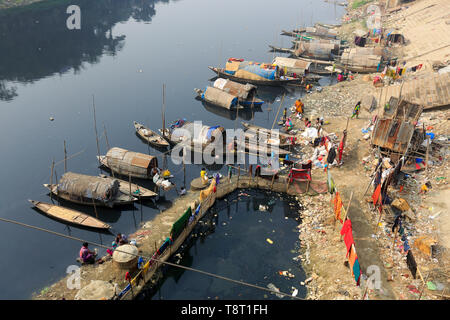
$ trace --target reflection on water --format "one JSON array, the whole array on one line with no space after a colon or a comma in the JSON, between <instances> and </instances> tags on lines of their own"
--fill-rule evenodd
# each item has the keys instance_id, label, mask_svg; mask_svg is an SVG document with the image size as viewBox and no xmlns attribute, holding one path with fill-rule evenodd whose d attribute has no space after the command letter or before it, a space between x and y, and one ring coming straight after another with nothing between
<instances>
[{"instance_id":1,"label":"reflection on water","mask_svg":"<svg viewBox=\"0 0 450 320\"><path fill-rule=\"evenodd\" d=\"M149 22L156 13L154 6L157 1L153 0L76 0L72 1L52 2L50 6L45 2L20 10L12 10L0 13L0 100L10 101L18 95L17 88L6 81L26 83L57 74L62 74L68 72L72 69L75 74L80 72L84 68L83 64L97 64L102 55L115 56L125 45L125 35L116 36L112 35L112 27L119 22L127 21L130 17L137 21ZM68 4L80 6L82 16L82 26L80 30L70 30L66 28L66 20L69 16L66 12Z\"/></svg>"}]
</instances>

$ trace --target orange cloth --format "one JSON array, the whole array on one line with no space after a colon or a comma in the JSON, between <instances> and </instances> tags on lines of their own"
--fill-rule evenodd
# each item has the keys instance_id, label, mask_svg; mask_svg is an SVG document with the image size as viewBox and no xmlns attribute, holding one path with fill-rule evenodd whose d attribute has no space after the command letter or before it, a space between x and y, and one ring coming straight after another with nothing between
<instances>
[{"instance_id":1,"label":"orange cloth","mask_svg":"<svg viewBox=\"0 0 450 320\"><path fill-rule=\"evenodd\" d=\"M295 101L296 112L301 113L303 113L303 108L304 104L300 101L302 100L300 100L299 99Z\"/></svg>"},{"instance_id":2,"label":"orange cloth","mask_svg":"<svg viewBox=\"0 0 450 320\"><path fill-rule=\"evenodd\" d=\"M349 258L348 257L349 261L350 269L352 270L352 274L354 277L353 270L353 266L357 257L355 248L353 244L352 245L350 249Z\"/></svg>"},{"instance_id":3,"label":"orange cloth","mask_svg":"<svg viewBox=\"0 0 450 320\"><path fill-rule=\"evenodd\" d=\"M334 199L334 207L335 219L340 221L342 224L341 214L341 210L343 205L342 200L340 196L339 192L336 192L336 195Z\"/></svg>"}]
</instances>

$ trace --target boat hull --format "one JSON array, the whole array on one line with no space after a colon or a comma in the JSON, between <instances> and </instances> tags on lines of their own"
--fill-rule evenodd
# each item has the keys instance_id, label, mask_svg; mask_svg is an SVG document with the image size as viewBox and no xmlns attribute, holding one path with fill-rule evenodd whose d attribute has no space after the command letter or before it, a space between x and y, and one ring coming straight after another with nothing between
<instances>
[{"instance_id":1,"label":"boat hull","mask_svg":"<svg viewBox=\"0 0 450 320\"><path fill-rule=\"evenodd\" d=\"M32 200L28 201L33 204L35 208L44 213L46 216L64 223L67 223L78 226L83 227L102 230L107 230L112 227L100 220L78 211L60 206L48 203Z\"/></svg>"},{"instance_id":2,"label":"boat hull","mask_svg":"<svg viewBox=\"0 0 450 320\"><path fill-rule=\"evenodd\" d=\"M299 84L301 81L301 79L271 80L255 80L247 79L236 77L227 73L224 72L214 67L209 67L209 69L216 73L219 77L229 79L233 81L246 84L246 83L250 83L255 85L266 86L282 86L290 84Z\"/></svg>"}]
</instances>

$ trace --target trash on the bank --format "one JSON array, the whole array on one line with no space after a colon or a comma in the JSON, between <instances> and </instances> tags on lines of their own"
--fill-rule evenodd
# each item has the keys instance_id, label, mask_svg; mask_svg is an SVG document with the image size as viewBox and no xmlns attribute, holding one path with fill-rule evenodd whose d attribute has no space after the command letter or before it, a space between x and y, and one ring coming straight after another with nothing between
<instances>
[{"instance_id":1,"label":"trash on the bank","mask_svg":"<svg viewBox=\"0 0 450 320\"><path fill-rule=\"evenodd\" d=\"M267 238L266 241L271 244L273 244L273 241L269 238Z\"/></svg>"},{"instance_id":2,"label":"trash on the bank","mask_svg":"<svg viewBox=\"0 0 450 320\"><path fill-rule=\"evenodd\" d=\"M286 276L290 278L294 278L296 276L294 275L288 271L279 271L278 273L281 275Z\"/></svg>"},{"instance_id":3,"label":"trash on the bank","mask_svg":"<svg viewBox=\"0 0 450 320\"><path fill-rule=\"evenodd\" d=\"M434 291L438 289L437 288L435 284L431 281L429 281L425 284L427 284L427 288L430 290Z\"/></svg>"},{"instance_id":4,"label":"trash on the bank","mask_svg":"<svg viewBox=\"0 0 450 320\"><path fill-rule=\"evenodd\" d=\"M270 289L276 292L279 292L277 293L272 293L270 294L274 294L279 298L283 298L283 295L279 294L280 291L274 284L270 283L266 286Z\"/></svg>"}]
</instances>

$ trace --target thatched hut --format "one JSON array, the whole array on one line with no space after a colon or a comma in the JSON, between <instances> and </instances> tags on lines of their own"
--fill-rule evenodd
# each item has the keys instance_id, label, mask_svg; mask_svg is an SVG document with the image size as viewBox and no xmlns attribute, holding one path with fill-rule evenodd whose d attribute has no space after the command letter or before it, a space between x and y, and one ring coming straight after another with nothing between
<instances>
[{"instance_id":1,"label":"thatched hut","mask_svg":"<svg viewBox=\"0 0 450 320\"><path fill-rule=\"evenodd\" d=\"M277 57L271 62L276 65L282 70L283 70L285 75L292 76L295 74L298 76L303 76L309 73L309 69L311 64L312 63L304 60L288 58L284 57Z\"/></svg>"},{"instance_id":2,"label":"thatched hut","mask_svg":"<svg viewBox=\"0 0 450 320\"><path fill-rule=\"evenodd\" d=\"M156 157L141 153L134 152L124 149L116 147L112 147L107 153L104 157L102 163L116 173L121 174L126 176L130 175L133 177L147 179L152 177L152 169L158 166L158 162Z\"/></svg>"},{"instance_id":3,"label":"thatched hut","mask_svg":"<svg viewBox=\"0 0 450 320\"><path fill-rule=\"evenodd\" d=\"M97 176L92 176L70 172L66 172L61 178L56 187L57 194L63 198L80 203L92 204L93 201L102 203L109 206L112 206L116 198L119 194L119 181L115 179L107 179Z\"/></svg>"}]
</instances>

